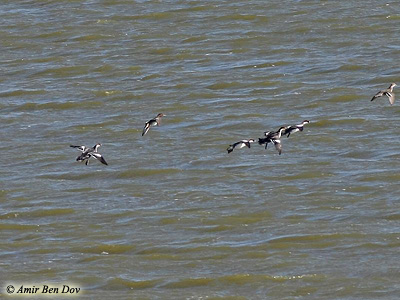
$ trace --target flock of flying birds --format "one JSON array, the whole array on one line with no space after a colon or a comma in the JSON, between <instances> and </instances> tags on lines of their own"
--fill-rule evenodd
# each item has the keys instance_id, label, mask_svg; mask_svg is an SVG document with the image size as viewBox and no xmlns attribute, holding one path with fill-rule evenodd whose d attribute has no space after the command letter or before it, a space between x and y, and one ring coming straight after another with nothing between
<instances>
[{"instance_id":1,"label":"flock of flying birds","mask_svg":"<svg viewBox=\"0 0 400 300\"><path fill-rule=\"evenodd\" d=\"M265 137L259 138L258 142L261 146L265 144L265 148L266 150L269 143L273 143L280 156L282 152L281 136L286 135L288 137L293 133L304 130L304 125L311 122L305 119L301 124L290 126L280 127L278 131L274 132L275 131L270 131L264 132ZM254 138L247 140L242 140L231 145L227 148L227 152L230 153L237 147L238 149L242 148L246 146L249 148L251 143L255 142Z\"/></svg>"},{"instance_id":2,"label":"flock of flying birds","mask_svg":"<svg viewBox=\"0 0 400 300\"><path fill-rule=\"evenodd\" d=\"M303 131L305 125L311 122L305 119L303 122L297 125L280 127L278 131L270 131L264 132L264 137L258 139L258 144L265 145L266 150L269 143L273 143L280 156L282 152L281 137L286 135L288 139L291 134L299 131ZM98 152L98 148L102 145L98 143L91 148L84 146L70 145L70 147L75 148L82 152L76 159L76 161L83 162L88 165L91 158L95 159L108 166L108 164L102 155ZM380 91L374 95L371 101L383 96L387 96L391 105L393 105L395 100L395 95L393 92L393 88L398 85L392 83L388 88ZM159 126L161 123L161 118L166 115L159 113L156 117L146 122L142 132L142 137L154 126ZM250 148L251 143L256 141L253 139L239 141L231 145L227 148L227 152L230 153L236 148L240 149L244 147Z\"/></svg>"}]
</instances>

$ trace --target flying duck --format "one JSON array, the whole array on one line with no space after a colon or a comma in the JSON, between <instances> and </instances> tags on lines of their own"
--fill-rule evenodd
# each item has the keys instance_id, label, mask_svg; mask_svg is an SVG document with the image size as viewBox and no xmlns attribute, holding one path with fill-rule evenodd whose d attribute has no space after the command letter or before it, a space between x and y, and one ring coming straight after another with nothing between
<instances>
[{"instance_id":1,"label":"flying duck","mask_svg":"<svg viewBox=\"0 0 400 300\"><path fill-rule=\"evenodd\" d=\"M242 140L231 145L227 148L228 153L231 153L237 146L239 150L240 149L246 146L249 148L251 147L250 144L256 141L254 139L250 139L248 140Z\"/></svg>"},{"instance_id":2,"label":"flying duck","mask_svg":"<svg viewBox=\"0 0 400 300\"><path fill-rule=\"evenodd\" d=\"M164 113L159 113L156 117L146 122L142 132L142 136L144 136L149 130L151 126L159 126L161 123L161 118L166 115L162 114Z\"/></svg>"},{"instance_id":3,"label":"flying duck","mask_svg":"<svg viewBox=\"0 0 400 300\"><path fill-rule=\"evenodd\" d=\"M393 89L396 85L397 87L396 83L392 83L388 88L380 91L376 94L374 96L371 100L371 101L375 100L375 99L383 96L387 96L391 105L393 105L395 100L395 94L393 93Z\"/></svg>"},{"instance_id":4,"label":"flying duck","mask_svg":"<svg viewBox=\"0 0 400 300\"><path fill-rule=\"evenodd\" d=\"M291 134L299 131L303 131L304 127L305 124L309 124L311 122L307 120L304 120L301 124L290 126L285 127L285 129L282 133L282 135L287 135L288 139L290 135Z\"/></svg>"}]
</instances>

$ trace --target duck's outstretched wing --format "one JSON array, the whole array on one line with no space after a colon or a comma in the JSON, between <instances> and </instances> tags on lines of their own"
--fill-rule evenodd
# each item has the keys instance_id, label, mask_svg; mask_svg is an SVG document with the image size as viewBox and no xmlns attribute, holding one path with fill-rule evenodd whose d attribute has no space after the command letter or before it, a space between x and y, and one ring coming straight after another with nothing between
<instances>
[{"instance_id":1,"label":"duck's outstretched wing","mask_svg":"<svg viewBox=\"0 0 400 300\"><path fill-rule=\"evenodd\" d=\"M98 160L102 163L106 165L108 165L108 164L104 158L100 153L90 153L90 155Z\"/></svg>"},{"instance_id":2,"label":"duck's outstretched wing","mask_svg":"<svg viewBox=\"0 0 400 300\"><path fill-rule=\"evenodd\" d=\"M70 145L70 147L75 148L82 152L85 152L87 148L85 147L87 146L82 145L78 146L80 145Z\"/></svg>"},{"instance_id":3,"label":"duck's outstretched wing","mask_svg":"<svg viewBox=\"0 0 400 300\"><path fill-rule=\"evenodd\" d=\"M370 100L373 101L377 98L381 97L385 94L383 93L385 92L381 91L379 92L373 96L374 97Z\"/></svg>"},{"instance_id":4,"label":"duck's outstretched wing","mask_svg":"<svg viewBox=\"0 0 400 300\"><path fill-rule=\"evenodd\" d=\"M146 123L144 127L142 132L142 136L143 136L149 131L150 127L150 122L146 122Z\"/></svg>"},{"instance_id":5,"label":"duck's outstretched wing","mask_svg":"<svg viewBox=\"0 0 400 300\"><path fill-rule=\"evenodd\" d=\"M232 152L234 150L234 146L232 145L228 145L230 146L226 149L228 153L228 154Z\"/></svg>"},{"instance_id":6,"label":"duck's outstretched wing","mask_svg":"<svg viewBox=\"0 0 400 300\"><path fill-rule=\"evenodd\" d=\"M273 140L274 145L279 154L280 156L282 152L282 147L281 142L280 140Z\"/></svg>"},{"instance_id":7,"label":"duck's outstretched wing","mask_svg":"<svg viewBox=\"0 0 400 300\"><path fill-rule=\"evenodd\" d=\"M386 92L386 95L389 99L390 104L393 105L395 100L395 94L392 92Z\"/></svg>"}]
</instances>

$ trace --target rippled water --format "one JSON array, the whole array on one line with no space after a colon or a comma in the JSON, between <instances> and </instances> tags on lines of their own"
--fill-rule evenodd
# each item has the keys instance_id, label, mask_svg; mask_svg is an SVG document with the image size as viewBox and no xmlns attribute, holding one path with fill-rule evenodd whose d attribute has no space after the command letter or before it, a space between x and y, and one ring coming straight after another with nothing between
<instances>
[{"instance_id":1,"label":"rippled water","mask_svg":"<svg viewBox=\"0 0 400 300\"><path fill-rule=\"evenodd\" d=\"M0 295L7 294L3 286L31 283L60 285L71 282L83 289L80 297L102 299L204 299L398 299L400 268L399 139L397 127L400 116L399 103L392 106L383 98L370 102L373 95L393 82L400 82L398 58L400 53L399 33L400 9L397 1L256 1L156 1L100 0L85 1L49 0L16 1L2 0L0 5L1 76L0 81L1 168L0 173ZM272 147L266 150L257 144L226 154L227 145L242 139L262 137L264 131L298 123L305 119L312 121L304 131L282 139L283 152L280 157ZM92 145L98 142L103 144L100 150L110 165L105 166L95 161L87 166L74 161L79 152L69 148L69 144ZM140 137L144 123L161 111L166 115L161 126Z\"/></svg>"}]
</instances>

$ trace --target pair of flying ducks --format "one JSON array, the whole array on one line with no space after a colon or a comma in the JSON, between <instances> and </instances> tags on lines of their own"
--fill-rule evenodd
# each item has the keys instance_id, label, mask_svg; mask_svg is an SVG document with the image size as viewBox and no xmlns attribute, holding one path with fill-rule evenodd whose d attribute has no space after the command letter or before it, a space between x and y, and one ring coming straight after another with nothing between
<instances>
[{"instance_id":1,"label":"pair of flying ducks","mask_svg":"<svg viewBox=\"0 0 400 300\"><path fill-rule=\"evenodd\" d=\"M108 164L104 158L98 151L98 149L101 145L102 144L98 143L91 148L89 148L83 145L81 146L74 145L70 145L70 147L75 148L82 152L82 154L77 157L76 160L77 161L81 162L85 162L85 166L89 164L90 157L98 160L102 163L106 165L108 165Z\"/></svg>"},{"instance_id":2,"label":"pair of flying ducks","mask_svg":"<svg viewBox=\"0 0 400 300\"><path fill-rule=\"evenodd\" d=\"M277 150L280 156L282 152L281 137L285 135L288 137L293 133L304 130L304 125L311 122L305 119L303 122L297 125L288 126L280 127L278 131L268 131L263 133L265 137L259 138L258 142L261 146L265 144L265 148L266 150L269 143L274 144L276 150ZM252 147L250 145L256 141L253 138L248 140L242 140L231 145L227 148L227 152L230 153L236 148L240 149L247 146L248 148Z\"/></svg>"}]
</instances>

